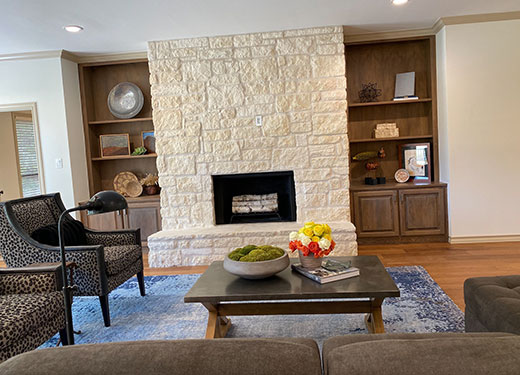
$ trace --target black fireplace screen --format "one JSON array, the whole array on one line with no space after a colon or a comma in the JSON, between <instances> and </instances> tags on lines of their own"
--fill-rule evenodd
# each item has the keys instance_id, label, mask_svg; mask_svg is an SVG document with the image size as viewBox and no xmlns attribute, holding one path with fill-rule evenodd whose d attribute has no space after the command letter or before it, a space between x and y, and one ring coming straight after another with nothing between
<instances>
[{"instance_id":1,"label":"black fireplace screen","mask_svg":"<svg viewBox=\"0 0 520 375\"><path fill-rule=\"evenodd\" d=\"M296 207L294 177L293 171L284 171L280 172L274 172L243 174L212 175L214 194L214 201L216 224L227 224L284 221L296 221Z\"/></svg>"}]
</instances>

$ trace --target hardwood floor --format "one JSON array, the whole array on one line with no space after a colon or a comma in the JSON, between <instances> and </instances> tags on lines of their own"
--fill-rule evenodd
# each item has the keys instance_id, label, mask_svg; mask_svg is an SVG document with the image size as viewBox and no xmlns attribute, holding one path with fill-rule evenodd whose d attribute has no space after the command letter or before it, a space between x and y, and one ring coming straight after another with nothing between
<instances>
[{"instance_id":1,"label":"hardwood floor","mask_svg":"<svg viewBox=\"0 0 520 375\"><path fill-rule=\"evenodd\" d=\"M462 310L464 309L463 286L464 280L470 277L503 275L520 273L520 242L506 243L464 244L452 245L443 243L384 245L365 245L359 246L359 255L378 255L384 265L390 267L394 266L417 265L423 266L440 286L454 301ZM145 275L161 275L195 273L202 273L207 268L203 266L190 267L148 268L147 256L145 256Z\"/></svg>"}]
</instances>

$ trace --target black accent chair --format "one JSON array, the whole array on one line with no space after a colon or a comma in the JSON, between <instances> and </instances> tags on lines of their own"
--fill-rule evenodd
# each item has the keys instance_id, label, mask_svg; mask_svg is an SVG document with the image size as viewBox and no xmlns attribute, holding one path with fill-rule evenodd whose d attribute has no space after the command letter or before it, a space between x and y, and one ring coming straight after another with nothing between
<instances>
[{"instance_id":1,"label":"black accent chair","mask_svg":"<svg viewBox=\"0 0 520 375\"><path fill-rule=\"evenodd\" d=\"M7 268L0 269L0 362L18 354L35 349L59 332L63 344L66 346L64 301L62 291L61 266L57 265L21 268Z\"/></svg>"},{"instance_id":2,"label":"black accent chair","mask_svg":"<svg viewBox=\"0 0 520 375\"><path fill-rule=\"evenodd\" d=\"M136 274L141 295L145 296L145 290L143 274L143 261L140 234L140 230L122 230L107 232L85 229L87 241L87 246L66 246L67 261L76 263L77 267L74 271L74 281L78 288L74 295L87 296L99 296L105 326L110 326L110 320L108 294L117 287ZM24 267L30 264L56 262L60 261L60 254L59 247L48 246L35 241L31 236L35 230L51 224L56 224L60 215L65 209L59 193L54 193L0 203L0 252L8 267Z\"/></svg>"}]
</instances>

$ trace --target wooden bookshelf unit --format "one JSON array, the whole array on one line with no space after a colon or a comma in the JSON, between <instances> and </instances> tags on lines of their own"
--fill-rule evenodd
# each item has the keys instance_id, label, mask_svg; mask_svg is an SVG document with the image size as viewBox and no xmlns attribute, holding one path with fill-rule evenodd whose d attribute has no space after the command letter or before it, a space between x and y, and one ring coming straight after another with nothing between
<instances>
[{"instance_id":1,"label":"wooden bookshelf unit","mask_svg":"<svg viewBox=\"0 0 520 375\"><path fill-rule=\"evenodd\" d=\"M90 196L102 190L113 190L113 179L119 173L125 171L132 171L139 179L149 173L157 175L156 159L157 155L154 153L136 156L125 155L121 156L101 157L99 135L129 133L131 151L142 145L141 132L154 129L152 113L148 63L146 59L134 60L116 61L79 64L79 72L87 162ZM83 214L82 220L87 227L105 230L127 228L141 228L142 245L146 245L146 238L151 234L161 229L160 206L160 195L150 196L145 195L138 198L128 199L129 208L124 212L99 215L99 218L89 218ZM110 91L113 87L122 82L131 82L137 85L143 93L144 103L142 110L134 118L126 119L119 119L112 115L108 108L107 99Z\"/></svg>"},{"instance_id":2,"label":"wooden bookshelf unit","mask_svg":"<svg viewBox=\"0 0 520 375\"><path fill-rule=\"evenodd\" d=\"M387 184L375 185L363 185L367 174L364 161L350 160L350 183L352 219L357 229L359 243L390 243L432 241L447 241L446 185L439 181L439 162L438 148L435 36L427 36L394 40L347 43L345 47L347 77L348 123L349 144L351 157L363 151L377 151L383 146L387 157L376 161L381 165L376 175L386 177ZM399 146L407 143L430 143L431 183L416 184L412 181L401 184L395 182L394 175L399 166ZM419 99L393 101L396 73L415 72L415 94ZM376 83L382 94L375 102L360 103L359 94L362 84ZM399 130L399 136L392 138L375 138L374 129L378 123L396 123Z\"/></svg>"}]
</instances>

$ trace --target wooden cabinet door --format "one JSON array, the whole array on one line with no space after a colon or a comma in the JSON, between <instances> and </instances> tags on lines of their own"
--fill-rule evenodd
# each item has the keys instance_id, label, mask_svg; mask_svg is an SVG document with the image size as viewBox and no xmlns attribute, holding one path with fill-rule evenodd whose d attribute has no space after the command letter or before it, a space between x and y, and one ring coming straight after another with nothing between
<instances>
[{"instance_id":1,"label":"wooden cabinet door","mask_svg":"<svg viewBox=\"0 0 520 375\"><path fill-rule=\"evenodd\" d=\"M399 219L397 203L397 192L388 190L386 191L370 191L356 192L353 194L354 208L354 223L357 229L357 233L359 237L386 237L399 235Z\"/></svg>"},{"instance_id":2,"label":"wooden cabinet door","mask_svg":"<svg viewBox=\"0 0 520 375\"><path fill-rule=\"evenodd\" d=\"M85 227L96 230L107 231L118 230L123 229L124 225L122 211L111 212L102 214L92 215L87 215L87 211L81 211L81 220Z\"/></svg>"},{"instance_id":3,"label":"wooden cabinet door","mask_svg":"<svg viewBox=\"0 0 520 375\"><path fill-rule=\"evenodd\" d=\"M400 201L400 219L401 235L405 236L420 235L440 235L444 234L446 230L445 205L445 190L442 188L423 188L419 189L407 189L399 191Z\"/></svg>"},{"instance_id":4,"label":"wooden cabinet door","mask_svg":"<svg viewBox=\"0 0 520 375\"><path fill-rule=\"evenodd\" d=\"M125 228L130 229L141 229L141 240L143 246L147 246L147 240L148 236L161 230L160 204L158 200L157 202L137 203L129 203L126 215L125 216Z\"/></svg>"}]
</instances>

